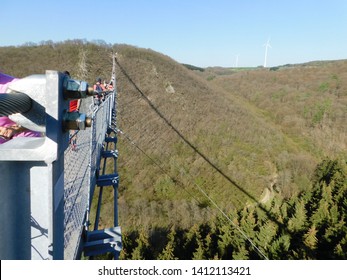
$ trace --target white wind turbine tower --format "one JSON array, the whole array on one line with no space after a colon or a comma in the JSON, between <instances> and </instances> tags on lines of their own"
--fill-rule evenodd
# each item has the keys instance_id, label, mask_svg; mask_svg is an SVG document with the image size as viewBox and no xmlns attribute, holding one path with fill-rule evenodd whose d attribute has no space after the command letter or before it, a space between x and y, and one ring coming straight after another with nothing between
<instances>
[{"instance_id":1,"label":"white wind turbine tower","mask_svg":"<svg viewBox=\"0 0 347 280\"><path fill-rule=\"evenodd\" d=\"M264 66L265 68L267 65L267 58L268 50L269 46L271 48L270 42L270 38L266 41L268 42L264 45L265 49L265 53Z\"/></svg>"},{"instance_id":2,"label":"white wind turbine tower","mask_svg":"<svg viewBox=\"0 0 347 280\"><path fill-rule=\"evenodd\" d=\"M236 69L238 66L239 54L238 54L234 57L236 58L235 65Z\"/></svg>"}]
</instances>

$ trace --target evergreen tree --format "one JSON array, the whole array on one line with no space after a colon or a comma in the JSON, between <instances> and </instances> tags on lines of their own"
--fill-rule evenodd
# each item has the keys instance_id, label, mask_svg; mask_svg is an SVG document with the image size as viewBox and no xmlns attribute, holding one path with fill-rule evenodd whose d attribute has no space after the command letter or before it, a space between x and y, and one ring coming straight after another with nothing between
<instances>
[{"instance_id":1,"label":"evergreen tree","mask_svg":"<svg viewBox=\"0 0 347 280\"><path fill-rule=\"evenodd\" d=\"M307 247L312 250L316 249L317 247L318 240L316 236L317 234L317 230L315 226L313 224L313 227L312 225L304 236L304 242Z\"/></svg>"},{"instance_id":2,"label":"evergreen tree","mask_svg":"<svg viewBox=\"0 0 347 280\"><path fill-rule=\"evenodd\" d=\"M148 233L143 230L141 231L140 232L138 237L136 240L137 245L134 249L131 255L131 259L133 260L137 260L152 259L149 253L149 246Z\"/></svg>"},{"instance_id":3,"label":"evergreen tree","mask_svg":"<svg viewBox=\"0 0 347 280\"><path fill-rule=\"evenodd\" d=\"M185 259L192 259L193 257L193 253L196 249L198 247L197 238L198 234L199 236L199 226L196 224L194 224L192 228L191 228L185 236L185 240L184 249L186 253Z\"/></svg>"},{"instance_id":4,"label":"evergreen tree","mask_svg":"<svg viewBox=\"0 0 347 280\"><path fill-rule=\"evenodd\" d=\"M337 259L347 259L347 233L345 230L345 235L340 242L338 243L334 249L334 254Z\"/></svg>"},{"instance_id":5,"label":"evergreen tree","mask_svg":"<svg viewBox=\"0 0 347 280\"><path fill-rule=\"evenodd\" d=\"M272 245L268 251L269 253L269 258L275 260L285 260L294 258L291 254L289 250L291 243L291 239L290 235L285 233L286 234L283 234L272 242Z\"/></svg>"},{"instance_id":6,"label":"evergreen tree","mask_svg":"<svg viewBox=\"0 0 347 280\"><path fill-rule=\"evenodd\" d=\"M323 199L321 199L319 203L318 209L314 212L311 218L311 222L315 225L322 228L323 224L327 223L327 222L329 218L329 206L328 202Z\"/></svg>"},{"instance_id":7,"label":"evergreen tree","mask_svg":"<svg viewBox=\"0 0 347 280\"><path fill-rule=\"evenodd\" d=\"M245 207L240 213L240 227L245 233L249 238L254 239L255 237L255 231L256 223L254 207Z\"/></svg>"},{"instance_id":8,"label":"evergreen tree","mask_svg":"<svg viewBox=\"0 0 347 280\"><path fill-rule=\"evenodd\" d=\"M224 224L219 226L219 231L217 245L218 243L218 248L219 256L223 259L231 259L232 257L233 248L233 244L237 243L241 243L244 241L240 237L239 235L235 236L232 229L230 225L226 224Z\"/></svg>"},{"instance_id":9,"label":"evergreen tree","mask_svg":"<svg viewBox=\"0 0 347 280\"><path fill-rule=\"evenodd\" d=\"M308 208L312 214L310 218L311 228L315 229L314 235L317 241L313 238L313 231L310 236L308 233L304 236L306 245L311 249L314 242L315 256L318 259L326 259L345 258L343 251L345 247L346 226L346 209L344 209L343 200L346 194L347 183L346 162L341 160L326 160L319 164L316 169L314 178L315 182L314 188L312 191L312 197L309 203Z\"/></svg>"},{"instance_id":10,"label":"evergreen tree","mask_svg":"<svg viewBox=\"0 0 347 280\"><path fill-rule=\"evenodd\" d=\"M318 240L316 234L317 236L317 230L315 226L314 225L309 228L309 229L303 237L304 239L303 241L305 245L306 245L308 250L310 250L311 254L309 255L312 255L312 252L317 248Z\"/></svg>"},{"instance_id":11,"label":"evergreen tree","mask_svg":"<svg viewBox=\"0 0 347 280\"><path fill-rule=\"evenodd\" d=\"M159 254L158 259L161 260L177 260L178 258L174 256L174 251L176 247L175 237L176 233L174 228L173 227L168 235L168 242L166 246L163 251Z\"/></svg>"},{"instance_id":12,"label":"evergreen tree","mask_svg":"<svg viewBox=\"0 0 347 280\"><path fill-rule=\"evenodd\" d=\"M246 248L245 243L235 249L232 255L232 258L236 260L248 260L249 258L249 250Z\"/></svg>"},{"instance_id":13,"label":"evergreen tree","mask_svg":"<svg viewBox=\"0 0 347 280\"><path fill-rule=\"evenodd\" d=\"M269 220L264 223L265 224L259 225L259 232L257 235L257 242L258 246L259 246L265 250L267 250L271 245L272 241L276 238L278 229L278 225L275 223Z\"/></svg>"},{"instance_id":14,"label":"evergreen tree","mask_svg":"<svg viewBox=\"0 0 347 280\"><path fill-rule=\"evenodd\" d=\"M216 260L219 259L218 248L218 237L216 231L216 230L214 227L210 229L210 232L208 232L205 238L205 255L206 259L212 259Z\"/></svg>"},{"instance_id":15,"label":"evergreen tree","mask_svg":"<svg viewBox=\"0 0 347 280\"><path fill-rule=\"evenodd\" d=\"M320 184L324 182L328 186L332 180L336 180L339 182L339 186L344 184L345 182L346 177L347 173L346 172L346 161L341 159L332 160L328 159L324 159L320 164L318 164L316 169L314 173L314 182Z\"/></svg>"},{"instance_id":16,"label":"evergreen tree","mask_svg":"<svg viewBox=\"0 0 347 280\"><path fill-rule=\"evenodd\" d=\"M295 211L293 216L289 219L288 223L288 227L289 231L294 232L305 230L305 228L307 221L306 210L305 205L305 201L300 199L299 199L295 201Z\"/></svg>"},{"instance_id":17,"label":"evergreen tree","mask_svg":"<svg viewBox=\"0 0 347 280\"><path fill-rule=\"evenodd\" d=\"M197 243L197 247L193 254L193 260L204 260L205 258L205 248L204 243L200 234L199 232L196 237Z\"/></svg>"}]
</instances>

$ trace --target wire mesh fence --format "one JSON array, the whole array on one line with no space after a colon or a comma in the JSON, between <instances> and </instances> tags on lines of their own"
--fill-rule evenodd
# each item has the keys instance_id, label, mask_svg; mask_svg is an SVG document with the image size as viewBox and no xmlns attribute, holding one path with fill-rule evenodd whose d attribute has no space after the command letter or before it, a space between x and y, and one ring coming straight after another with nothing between
<instances>
[{"instance_id":1,"label":"wire mesh fence","mask_svg":"<svg viewBox=\"0 0 347 280\"><path fill-rule=\"evenodd\" d=\"M100 159L104 141L107 130L111 122L113 107L114 109L115 91L108 94L103 102L98 105L88 104L84 99L84 111L89 111L88 115L93 119L91 128L79 131L71 131L69 145L64 154L64 259L74 259L78 256L83 228L86 222L86 217L95 187L96 175L100 166Z\"/></svg>"}]
</instances>

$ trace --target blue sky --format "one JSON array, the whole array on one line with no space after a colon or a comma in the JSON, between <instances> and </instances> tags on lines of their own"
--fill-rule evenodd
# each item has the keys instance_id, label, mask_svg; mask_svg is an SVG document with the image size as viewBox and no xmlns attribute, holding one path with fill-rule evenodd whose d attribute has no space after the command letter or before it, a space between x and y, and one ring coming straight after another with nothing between
<instances>
[{"instance_id":1,"label":"blue sky","mask_svg":"<svg viewBox=\"0 0 347 280\"><path fill-rule=\"evenodd\" d=\"M169 56L179 62L203 67L212 66L257 66L265 64L265 44L269 38L271 46L268 50L267 66L271 66L320 60L347 59L347 0L341 0L141 0L53 0L1 0L0 37L0 46L21 45L27 42L39 43L40 41L51 40L57 42L72 39L103 40L109 43L128 44L144 48L149 48Z\"/></svg>"}]
</instances>

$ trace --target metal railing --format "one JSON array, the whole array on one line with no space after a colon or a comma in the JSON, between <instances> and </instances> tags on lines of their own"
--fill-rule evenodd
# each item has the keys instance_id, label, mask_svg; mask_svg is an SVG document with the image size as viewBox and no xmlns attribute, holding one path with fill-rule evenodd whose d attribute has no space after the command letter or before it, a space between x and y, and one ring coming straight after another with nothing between
<instances>
[{"instance_id":1,"label":"metal railing","mask_svg":"<svg viewBox=\"0 0 347 280\"><path fill-rule=\"evenodd\" d=\"M93 121L90 129L70 133L70 144L64 155L64 198L65 202L64 209L65 216L64 223L64 259L77 259L80 253L78 249L81 248L79 242L86 222L86 215L92 200L96 184L96 174L100 167L101 154L107 130L112 119L112 113L115 102L115 92L110 92L105 99L100 105L93 107L90 116Z\"/></svg>"}]
</instances>

